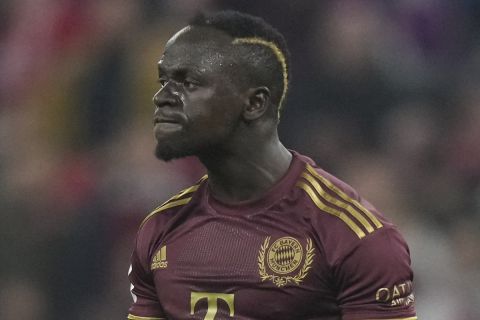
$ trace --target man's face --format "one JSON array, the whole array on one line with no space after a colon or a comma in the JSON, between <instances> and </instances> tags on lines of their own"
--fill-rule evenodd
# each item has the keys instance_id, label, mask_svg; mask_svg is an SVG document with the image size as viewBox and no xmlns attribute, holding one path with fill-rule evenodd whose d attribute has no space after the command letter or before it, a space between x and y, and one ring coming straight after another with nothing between
<instances>
[{"instance_id":1,"label":"man's face","mask_svg":"<svg viewBox=\"0 0 480 320\"><path fill-rule=\"evenodd\" d=\"M231 55L231 38L222 32L213 29L202 27L187 27L179 32L168 41L164 54L158 64L160 89L154 96L155 111L154 118L154 131L157 142L156 151L156 157L166 161L177 158L193 155L203 155L209 152L222 150L227 145L239 122L242 109L242 100L239 87L232 78L232 70L234 66Z\"/></svg>"}]
</instances>

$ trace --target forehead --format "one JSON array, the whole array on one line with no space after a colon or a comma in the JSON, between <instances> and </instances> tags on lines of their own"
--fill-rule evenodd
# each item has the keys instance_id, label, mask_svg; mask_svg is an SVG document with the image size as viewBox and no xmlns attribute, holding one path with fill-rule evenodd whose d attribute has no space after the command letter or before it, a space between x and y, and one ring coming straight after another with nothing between
<instances>
[{"instance_id":1,"label":"forehead","mask_svg":"<svg viewBox=\"0 0 480 320\"><path fill-rule=\"evenodd\" d=\"M164 70L185 69L195 69L198 71L214 71L222 69L231 63L231 57L232 38L224 32L206 27L193 27L189 26L179 31L167 42L164 53L159 62L159 67Z\"/></svg>"}]
</instances>

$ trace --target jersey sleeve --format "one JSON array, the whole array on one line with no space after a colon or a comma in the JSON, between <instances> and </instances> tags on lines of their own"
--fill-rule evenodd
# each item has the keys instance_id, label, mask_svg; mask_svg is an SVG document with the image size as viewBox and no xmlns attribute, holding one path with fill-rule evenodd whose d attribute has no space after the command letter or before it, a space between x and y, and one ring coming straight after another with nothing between
<instances>
[{"instance_id":1,"label":"jersey sleeve","mask_svg":"<svg viewBox=\"0 0 480 320\"><path fill-rule=\"evenodd\" d=\"M335 280L338 291L338 299L344 320L387 319L399 319L412 320L417 319L414 311L413 274L410 265L410 259L408 246L397 230L393 227L385 227L363 239L337 263L334 269Z\"/></svg>"},{"instance_id":2,"label":"jersey sleeve","mask_svg":"<svg viewBox=\"0 0 480 320\"><path fill-rule=\"evenodd\" d=\"M151 272L150 271L147 251L142 253L141 247L137 243L131 257L131 264L128 276L131 284L130 289L133 300L133 303L129 309L128 319L137 320L165 320L167 319L157 298L156 292Z\"/></svg>"}]
</instances>

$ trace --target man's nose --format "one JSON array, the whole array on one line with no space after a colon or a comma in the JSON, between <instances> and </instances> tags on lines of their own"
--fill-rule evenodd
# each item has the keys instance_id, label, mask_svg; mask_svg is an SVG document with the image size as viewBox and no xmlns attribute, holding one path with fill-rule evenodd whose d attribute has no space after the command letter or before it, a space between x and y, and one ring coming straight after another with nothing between
<instances>
[{"instance_id":1,"label":"man's nose","mask_svg":"<svg viewBox=\"0 0 480 320\"><path fill-rule=\"evenodd\" d=\"M172 87L172 86L167 83L167 84L158 91L153 97L153 102L156 107L161 108L167 106L173 107L179 104L180 99L177 92Z\"/></svg>"}]
</instances>

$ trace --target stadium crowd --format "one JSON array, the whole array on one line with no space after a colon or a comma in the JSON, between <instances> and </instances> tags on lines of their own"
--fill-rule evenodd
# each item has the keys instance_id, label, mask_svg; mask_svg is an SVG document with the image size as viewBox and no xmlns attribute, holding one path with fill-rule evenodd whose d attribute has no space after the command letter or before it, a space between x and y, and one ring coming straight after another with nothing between
<instances>
[{"instance_id":1,"label":"stadium crowd","mask_svg":"<svg viewBox=\"0 0 480 320\"><path fill-rule=\"evenodd\" d=\"M420 319L453 320L480 320L480 111L480 2L471 0L325 1L311 0L243 1L225 0L147 0L141 1L7 0L0 3L0 239L0 319L123 319L131 300L126 272L137 226L151 210L181 188L191 184L202 175L202 166L193 159L162 163L153 157L152 96L157 89L156 64L166 40L199 10L234 9L262 16L286 36L292 55L292 85L281 121L281 136L286 145L313 157L319 165L350 183L398 225L410 245L414 269L417 312Z\"/></svg>"}]
</instances>

